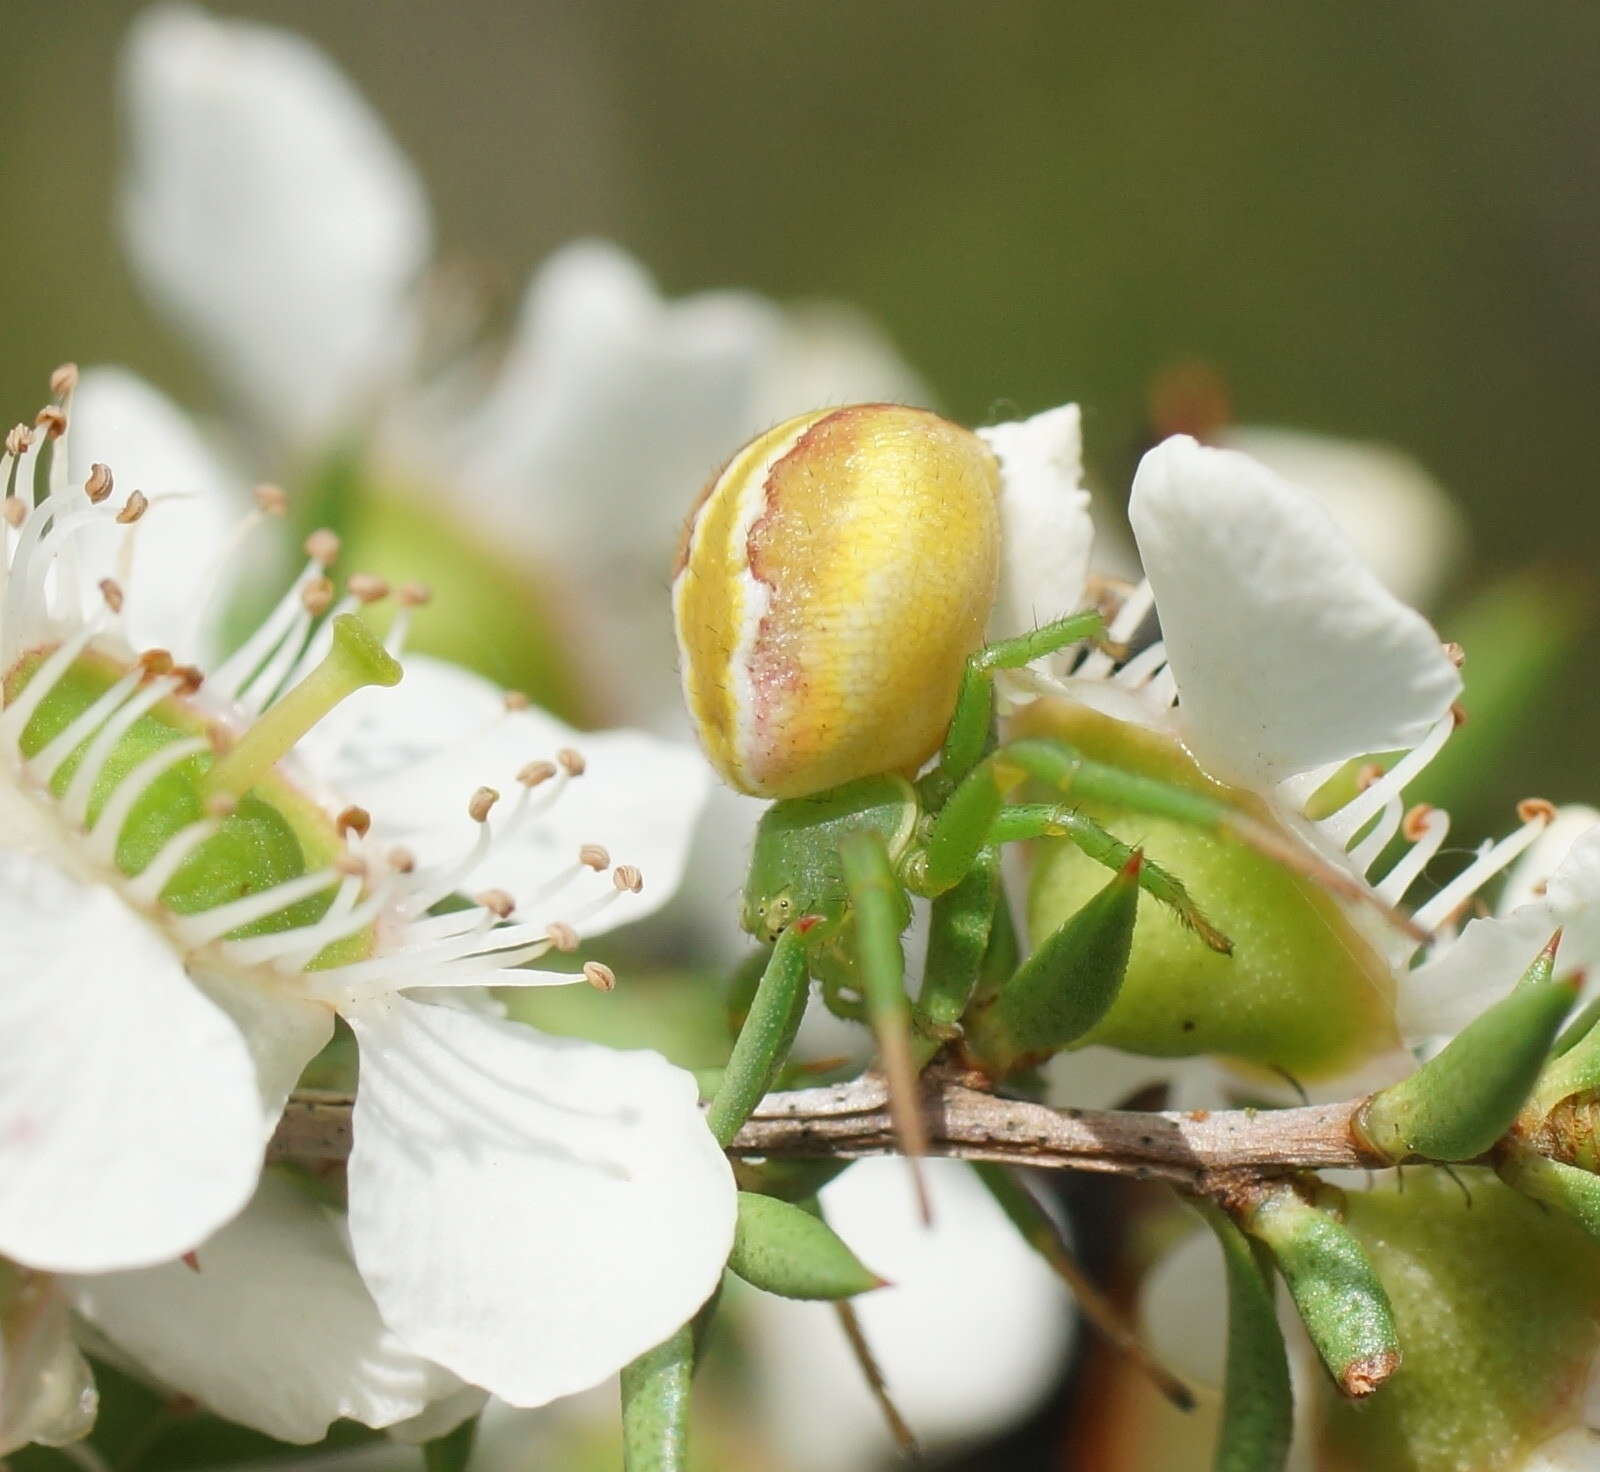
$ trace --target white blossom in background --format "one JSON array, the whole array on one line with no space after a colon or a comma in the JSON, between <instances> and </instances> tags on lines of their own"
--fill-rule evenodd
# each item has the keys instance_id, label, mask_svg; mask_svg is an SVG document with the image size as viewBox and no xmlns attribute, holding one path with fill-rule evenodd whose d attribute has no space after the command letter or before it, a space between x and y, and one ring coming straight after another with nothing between
<instances>
[{"instance_id":1,"label":"white blossom in background","mask_svg":"<svg viewBox=\"0 0 1600 1472\"><path fill-rule=\"evenodd\" d=\"M587 599L581 632L612 698L629 718L677 728L680 718L666 592L678 529L695 492L732 448L772 422L821 403L877 398L925 402L926 390L867 321L839 307L786 311L747 291L716 291L665 301L642 268L615 246L588 240L558 251L533 275L508 342L444 367L424 349L430 309L421 279L433 253L429 213L421 182L370 106L318 48L287 32L178 5L147 10L132 27L122 66L127 157L121 211L131 264L150 294L231 388L243 430L303 458L321 450L334 430L365 436L376 479L388 489L446 499L501 554Z\"/></svg>"},{"instance_id":2,"label":"white blossom in background","mask_svg":"<svg viewBox=\"0 0 1600 1472\"><path fill-rule=\"evenodd\" d=\"M156 1376L234 1418L295 1440L316 1440L337 1414L383 1425L412 1418L469 1383L532 1406L600 1381L683 1322L717 1283L733 1232L732 1174L701 1120L694 1081L656 1056L541 1035L480 1003L482 986L614 982L597 962L575 975L525 970L526 963L648 912L675 888L707 779L690 749L631 731L576 735L461 670L406 656L401 687L340 698L374 672L391 679L417 599L402 590L385 649L353 614L386 594L376 579L351 577L341 597L327 575L335 540L319 533L293 589L242 647L203 674L173 659L216 647L203 618L275 497L219 542L201 445L168 413L159 442L132 443L196 483L129 491L101 459L132 412L121 376L89 379L81 423L39 475L43 447L79 415L66 369L54 381L62 402L7 438L0 481L23 492L4 503L0 654L9 696L0 717L0 907L8 940L0 1017L0 1257L58 1278L95 1329ZM260 1175L263 1147L300 1072L331 1037L338 1014L361 1045L347 1224ZM302 873L256 880L176 909L168 896L210 850L240 793L295 817ZM192 810L172 794L191 758L221 748L208 777L236 776ZM431 916L433 904L460 891L476 898L464 911ZM108 673L80 700L70 690L91 665ZM289 911L319 897L320 914Z\"/></svg>"},{"instance_id":3,"label":"white blossom in background","mask_svg":"<svg viewBox=\"0 0 1600 1472\"><path fill-rule=\"evenodd\" d=\"M901 1160L879 1157L858 1162L819 1193L827 1220L860 1258L891 1285L852 1300L861 1325L896 1406L925 1450L949 1450L994 1435L1035 1408L1057 1377L1072 1343L1075 1315L1070 1296L1046 1263L1027 1245L966 1163L933 1159L921 1162L934 1211L931 1228L919 1220ZM763 1399L785 1467L795 1472L868 1472L892 1459L895 1445L829 1304L794 1302L759 1293L748 1303Z\"/></svg>"}]
</instances>

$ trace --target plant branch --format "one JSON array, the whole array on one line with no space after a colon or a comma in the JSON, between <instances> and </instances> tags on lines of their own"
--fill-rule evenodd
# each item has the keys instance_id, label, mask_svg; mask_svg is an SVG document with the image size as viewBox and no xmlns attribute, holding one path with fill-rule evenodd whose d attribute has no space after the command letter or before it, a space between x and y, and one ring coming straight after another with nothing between
<instances>
[{"instance_id":1,"label":"plant branch","mask_svg":"<svg viewBox=\"0 0 1600 1472\"><path fill-rule=\"evenodd\" d=\"M1064 1110L994 1096L931 1070L924 1078L923 1100L931 1154L1046 1168L1095 1171L1169 1183L1206 1194L1229 1175L1328 1167L1385 1167L1391 1163L1363 1145L1350 1126L1363 1099L1292 1109L1171 1112ZM741 1157L849 1159L896 1152L896 1136L882 1079L870 1075L844 1084L767 1095L732 1142L729 1153ZM351 1097L308 1093L293 1096L269 1148L269 1158L310 1163L338 1162L350 1153Z\"/></svg>"}]
</instances>

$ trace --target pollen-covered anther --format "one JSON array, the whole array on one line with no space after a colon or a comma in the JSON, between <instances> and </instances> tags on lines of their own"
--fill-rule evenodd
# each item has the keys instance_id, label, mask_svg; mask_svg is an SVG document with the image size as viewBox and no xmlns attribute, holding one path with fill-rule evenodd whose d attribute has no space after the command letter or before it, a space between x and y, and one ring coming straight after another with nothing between
<instances>
[{"instance_id":1,"label":"pollen-covered anther","mask_svg":"<svg viewBox=\"0 0 1600 1472\"><path fill-rule=\"evenodd\" d=\"M124 595L120 585L113 579L108 577L100 580L97 585L105 603L112 613L120 613L124 604Z\"/></svg>"},{"instance_id":2,"label":"pollen-covered anther","mask_svg":"<svg viewBox=\"0 0 1600 1472\"><path fill-rule=\"evenodd\" d=\"M1415 843L1421 840L1426 832L1429 817L1434 810L1432 805L1420 802L1407 811L1401 823L1401 834L1408 842Z\"/></svg>"},{"instance_id":3,"label":"pollen-covered anther","mask_svg":"<svg viewBox=\"0 0 1600 1472\"><path fill-rule=\"evenodd\" d=\"M506 690L502 696L504 708L509 712L515 713L527 710L530 704L530 700L526 693L515 690Z\"/></svg>"},{"instance_id":4,"label":"pollen-covered anther","mask_svg":"<svg viewBox=\"0 0 1600 1472\"><path fill-rule=\"evenodd\" d=\"M341 838L353 832L357 837L364 837L370 829L372 820L371 815L366 809L356 805L351 805L340 811L335 820L336 828Z\"/></svg>"},{"instance_id":5,"label":"pollen-covered anther","mask_svg":"<svg viewBox=\"0 0 1600 1472\"><path fill-rule=\"evenodd\" d=\"M615 990L616 978L614 971L603 963L591 960L583 963L582 974L590 986L601 992L609 992Z\"/></svg>"},{"instance_id":6,"label":"pollen-covered anther","mask_svg":"<svg viewBox=\"0 0 1600 1472\"><path fill-rule=\"evenodd\" d=\"M1519 819L1522 823L1541 822L1547 825L1555 820L1557 813L1556 805L1544 798L1530 797L1522 799L1517 805L1516 812Z\"/></svg>"},{"instance_id":7,"label":"pollen-covered anther","mask_svg":"<svg viewBox=\"0 0 1600 1472\"><path fill-rule=\"evenodd\" d=\"M326 612L333 602L335 591L332 581L323 575L306 580L300 591L300 601L306 612L316 617Z\"/></svg>"},{"instance_id":8,"label":"pollen-covered anther","mask_svg":"<svg viewBox=\"0 0 1600 1472\"><path fill-rule=\"evenodd\" d=\"M68 418L64 410L54 404L39 409L35 421L36 425L43 430L48 438L59 439L65 434L68 424Z\"/></svg>"},{"instance_id":9,"label":"pollen-covered anther","mask_svg":"<svg viewBox=\"0 0 1600 1472\"><path fill-rule=\"evenodd\" d=\"M482 823L486 822L494 806L499 800L500 794L490 787L484 786L477 789L470 798L467 807L468 814L475 822Z\"/></svg>"},{"instance_id":10,"label":"pollen-covered anther","mask_svg":"<svg viewBox=\"0 0 1600 1472\"><path fill-rule=\"evenodd\" d=\"M146 678L156 678L170 674L174 667L174 660L170 651L162 648L153 648L140 654L137 661L142 668Z\"/></svg>"},{"instance_id":11,"label":"pollen-covered anther","mask_svg":"<svg viewBox=\"0 0 1600 1472\"><path fill-rule=\"evenodd\" d=\"M582 775L586 769L586 759L577 750L570 748L564 748L557 752L556 760L562 770L570 777L576 777Z\"/></svg>"},{"instance_id":12,"label":"pollen-covered anther","mask_svg":"<svg viewBox=\"0 0 1600 1472\"><path fill-rule=\"evenodd\" d=\"M498 888L491 888L474 896L474 902L500 919L505 920L511 917L515 910L515 900L506 890Z\"/></svg>"},{"instance_id":13,"label":"pollen-covered anther","mask_svg":"<svg viewBox=\"0 0 1600 1472\"><path fill-rule=\"evenodd\" d=\"M354 573L345 581L348 594L362 604L371 604L381 601L389 596L391 590L388 582L380 576L368 573Z\"/></svg>"},{"instance_id":14,"label":"pollen-covered anther","mask_svg":"<svg viewBox=\"0 0 1600 1472\"><path fill-rule=\"evenodd\" d=\"M602 873L611 866L610 855L604 846L597 844L583 844L579 850L579 863L597 873Z\"/></svg>"},{"instance_id":15,"label":"pollen-covered anther","mask_svg":"<svg viewBox=\"0 0 1600 1472\"><path fill-rule=\"evenodd\" d=\"M398 601L403 605L410 607L421 607L431 602L433 595L431 588L426 585L417 583L408 583L400 586L396 594Z\"/></svg>"},{"instance_id":16,"label":"pollen-covered anther","mask_svg":"<svg viewBox=\"0 0 1600 1472\"><path fill-rule=\"evenodd\" d=\"M0 504L0 515L3 515L5 522L14 529L21 527L28 514L27 504L18 496L7 496Z\"/></svg>"},{"instance_id":17,"label":"pollen-covered anther","mask_svg":"<svg viewBox=\"0 0 1600 1472\"><path fill-rule=\"evenodd\" d=\"M526 788L532 789L554 778L558 770L554 763L544 760L528 762L517 774L517 781Z\"/></svg>"},{"instance_id":18,"label":"pollen-covered anther","mask_svg":"<svg viewBox=\"0 0 1600 1472\"><path fill-rule=\"evenodd\" d=\"M1381 764L1373 762L1363 765L1358 771L1355 779L1358 789L1365 791L1384 776L1385 770Z\"/></svg>"},{"instance_id":19,"label":"pollen-covered anther","mask_svg":"<svg viewBox=\"0 0 1600 1472\"><path fill-rule=\"evenodd\" d=\"M51 393L58 398L63 398L74 390L79 380L79 370L76 363L68 362L60 365L50 374L49 384Z\"/></svg>"},{"instance_id":20,"label":"pollen-covered anther","mask_svg":"<svg viewBox=\"0 0 1600 1472\"><path fill-rule=\"evenodd\" d=\"M402 846L395 846L388 850L386 857L386 861L391 869L398 873L407 874L414 872L416 865L416 859L414 853L409 849Z\"/></svg>"},{"instance_id":21,"label":"pollen-covered anther","mask_svg":"<svg viewBox=\"0 0 1600 1472\"><path fill-rule=\"evenodd\" d=\"M306 556L320 566L326 568L336 561L339 554L341 545L339 537L330 529L320 528L309 534L303 545Z\"/></svg>"},{"instance_id":22,"label":"pollen-covered anther","mask_svg":"<svg viewBox=\"0 0 1600 1472\"><path fill-rule=\"evenodd\" d=\"M180 693L191 695L201 688L205 680L204 672L198 667L191 664L173 667L172 676L180 681Z\"/></svg>"},{"instance_id":23,"label":"pollen-covered anther","mask_svg":"<svg viewBox=\"0 0 1600 1472\"><path fill-rule=\"evenodd\" d=\"M17 423L7 433L5 439L5 450L13 456L20 458L32 447L33 433L31 427L22 423Z\"/></svg>"},{"instance_id":24,"label":"pollen-covered anther","mask_svg":"<svg viewBox=\"0 0 1600 1472\"><path fill-rule=\"evenodd\" d=\"M632 865L623 864L616 866L612 876L614 885L617 891L637 894L643 890L643 877L640 869Z\"/></svg>"},{"instance_id":25,"label":"pollen-covered anther","mask_svg":"<svg viewBox=\"0 0 1600 1472\"><path fill-rule=\"evenodd\" d=\"M1451 704L1450 711L1454 725L1458 728L1466 724L1469 718L1465 707L1460 701L1456 701Z\"/></svg>"},{"instance_id":26,"label":"pollen-covered anther","mask_svg":"<svg viewBox=\"0 0 1600 1472\"><path fill-rule=\"evenodd\" d=\"M554 950L564 953L576 952L580 942L577 933L571 926L561 922L554 922L547 927L545 935Z\"/></svg>"},{"instance_id":27,"label":"pollen-covered anther","mask_svg":"<svg viewBox=\"0 0 1600 1472\"><path fill-rule=\"evenodd\" d=\"M267 482L253 487L252 498L258 510L267 515L280 517L286 514L288 506L288 497L281 487Z\"/></svg>"},{"instance_id":28,"label":"pollen-covered anther","mask_svg":"<svg viewBox=\"0 0 1600 1472\"><path fill-rule=\"evenodd\" d=\"M84 484L84 490L87 497L92 503L98 504L108 499L114 488L114 478L111 469L105 464L96 462L91 467L91 471Z\"/></svg>"},{"instance_id":29,"label":"pollen-covered anther","mask_svg":"<svg viewBox=\"0 0 1600 1472\"><path fill-rule=\"evenodd\" d=\"M117 514L115 519L120 524L129 525L139 521L149 508L148 497L141 490L135 490L129 496L123 507Z\"/></svg>"},{"instance_id":30,"label":"pollen-covered anther","mask_svg":"<svg viewBox=\"0 0 1600 1472\"><path fill-rule=\"evenodd\" d=\"M1457 669L1463 668L1466 658L1466 651L1460 643L1453 641L1447 641L1442 645L1444 654Z\"/></svg>"}]
</instances>

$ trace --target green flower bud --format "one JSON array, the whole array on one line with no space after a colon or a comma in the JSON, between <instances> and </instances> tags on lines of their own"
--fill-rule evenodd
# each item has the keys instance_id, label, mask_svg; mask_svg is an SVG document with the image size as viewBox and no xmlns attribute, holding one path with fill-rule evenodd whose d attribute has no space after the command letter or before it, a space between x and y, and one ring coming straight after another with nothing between
<instances>
[{"instance_id":1,"label":"green flower bud","mask_svg":"<svg viewBox=\"0 0 1600 1472\"><path fill-rule=\"evenodd\" d=\"M1218 1054L1310 1079L1335 1075L1399 1044L1393 1012L1394 984L1389 968L1334 898L1243 843L1186 825L1090 801L1081 810L1182 879L1199 910L1234 943L1231 956L1205 948L1164 906L1146 906L1137 925L1123 987L1110 1011L1077 1043L1104 1044L1141 1054L1169 1057ZM1065 701L1042 698L1020 712L1010 734L1063 737L1090 758L1230 802L1273 824L1260 801L1210 780L1173 739ZM1100 869L1067 841L1049 840L1035 843L1028 926L1035 939L1054 933L1100 886Z\"/></svg>"},{"instance_id":2,"label":"green flower bud","mask_svg":"<svg viewBox=\"0 0 1600 1472\"><path fill-rule=\"evenodd\" d=\"M1327 1397L1319 1468L1327 1472L1506 1472L1520 1468L1534 1447L1579 1422L1588 1368L1600 1343L1600 1249L1581 1229L1503 1186L1487 1169L1459 1169L1459 1184L1440 1170L1407 1170L1404 1183L1349 1195L1346 1224L1371 1258L1387 1287L1406 1358L1380 1393L1358 1403Z\"/></svg>"},{"instance_id":3,"label":"green flower bud","mask_svg":"<svg viewBox=\"0 0 1600 1472\"><path fill-rule=\"evenodd\" d=\"M782 1297L812 1300L838 1300L886 1286L885 1281L865 1267L842 1239L819 1216L799 1206L772 1197L741 1191L738 1196L738 1216L729 1269L753 1286Z\"/></svg>"}]
</instances>

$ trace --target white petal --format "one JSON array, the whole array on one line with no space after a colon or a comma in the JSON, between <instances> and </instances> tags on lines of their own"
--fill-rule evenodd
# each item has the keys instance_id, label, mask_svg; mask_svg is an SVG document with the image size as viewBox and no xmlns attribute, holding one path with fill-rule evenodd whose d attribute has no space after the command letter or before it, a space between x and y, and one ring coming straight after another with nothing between
<instances>
[{"instance_id":1,"label":"white petal","mask_svg":"<svg viewBox=\"0 0 1600 1472\"><path fill-rule=\"evenodd\" d=\"M391 1439L410 1445L418 1445L448 1434L464 1421L481 1413L489 1401L488 1393L477 1387L464 1385L459 1389L436 1400L417 1415L389 1426L387 1430Z\"/></svg>"},{"instance_id":2,"label":"white petal","mask_svg":"<svg viewBox=\"0 0 1600 1472\"><path fill-rule=\"evenodd\" d=\"M1261 788L1323 763L1415 745L1460 692L1459 677L1427 622L1384 590L1313 498L1238 452L1208 449L1180 435L1151 450L1139 465L1129 515L1161 617L1163 635L1179 694L1183 734L1200 761L1218 775Z\"/></svg>"},{"instance_id":3,"label":"white petal","mask_svg":"<svg viewBox=\"0 0 1600 1472\"><path fill-rule=\"evenodd\" d=\"M1227 1320L1227 1295L1221 1252L1213 1232L1204 1228L1190 1233L1160 1259L1146 1275L1139 1293L1139 1316L1150 1348L1159 1360L1184 1379L1205 1387L1220 1389L1224 1379Z\"/></svg>"},{"instance_id":4,"label":"white petal","mask_svg":"<svg viewBox=\"0 0 1600 1472\"><path fill-rule=\"evenodd\" d=\"M283 1440L302 1443L320 1440L333 1420L344 1416L378 1428L418 1415L433 1401L460 1389L454 1377L408 1350L384 1324L351 1259L338 1218L293 1180L268 1171L247 1211L197 1250L198 1272L179 1261L141 1271L72 1279L76 1308L133 1361L159 1381L196 1399L210 1411Z\"/></svg>"},{"instance_id":5,"label":"white petal","mask_svg":"<svg viewBox=\"0 0 1600 1472\"><path fill-rule=\"evenodd\" d=\"M521 896L558 870L574 863L582 843L601 843L615 860L643 870L645 890L622 898L576 928L589 936L647 915L667 900L679 885L694 825L709 788L709 771L699 754L687 746L630 730L578 733L537 708L509 714L495 685L445 662L411 656L401 685L362 701L360 721L346 734L331 777L344 799L370 809L378 839L410 846L424 864L437 864L466 850L476 834L465 805L478 786L489 785L503 797L493 820L508 822L520 791L515 774L530 761L553 758L562 747L574 747L586 757L587 771L569 784L548 812L500 841L469 881L473 891L495 886ZM572 896L563 896L545 919L562 921Z\"/></svg>"},{"instance_id":6,"label":"white petal","mask_svg":"<svg viewBox=\"0 0 1600 1472\"><path fill-rule=\"evenodd\" d=\"M213 607L208 621L203 604L227 542L245 509L239 480L222 466L178 406L137 376L119 368L95 368L85 372L73 398L70 474L81 485L95 462L107 464L115 476L117 501L138 488L152 501L147 514L130 529L102 524L81 535L82 565L90 588L106 575L117 578L125 594L120 625L133 648L165 647L180 661L209 668L219 651L215 637L223 608Z\"/></svg>"},{"instance_id":7,"label":"white petal","mask_svg":"<svg viewBox=\"0 0 1600 1472\"><path fill-rule=\"evenodd\" d=\"M1467 538L1463 515L1442 488L1415 459L1393 448L1288 429L1241 425L1225 428L1217 438L1222 446L1247 453L1278 474L1315 495L1387 589L1404 602L1417 606L1429 606L1464 552Z\"/></svg>"},{"instance_id":8,"label":"white petal","mask_svg":"<svg viewBox=\"0 0 1600 1472\"><path fill-rule=\"evenodd\" d=\"M829 1221L868 1265L894 1285L859 1298L854 1305L898 1407L926 1447L979 1440L1026 1414L1058 1375L1072 1335L1071 1300L1049 1269L1022 1241L965 1163L935 1160L922 1163L935 1208L931 1229L918 1222L904 1161L875 1159L860 1162L823 1190L821 1198ZM776 1422L776 1443L792 1453L799 1472L828 1472L886 1463L892 1446L830 1307L759 1296L750 1307L759 1335L755 1360L768 1374L764 1397Z\"/></svg>"},{"instance_id":9,"label":"white petal","mask_svg":"<svg viewBox=\"0 0 1600 1472\"><path fill-rule=\"evenodd\" d=\"M1543 896L1550 879L1564 861L1579 838L1600 823L1600 810L1579 804L1561 806L1555 818L1508 871L1495 907L1502 915Z\"/></svg>"},{"instance_id":10,"label":"white petal","mask_svg":"<svg viewBox=\"0 0 1600 1472\"><path fill-rule=\"evenodd\" d=\"M194 339L268 428L296 439L322 433L406 354L410 330L403 299L430 255L430 227L425 199L411 168L364 100L325 55L299 35L242 21L214 19L191 7L165 6L146 12L131 29L122 67L129 159L122 200L125 237L134 267L157 300Z\"/></svg>"},{"instance_id":11,"label":"white petal","mask_svg":"<svg viewBox=\"0 0 1600 1472\"><path fill-rule=\"evenodd\" d=\"M1557 963L1561 973L1580 967L1593 975L1600 964L1600 828L1591 827L1572 846L1547 884L1544 894L1514 908L1501 918L1474 917L1455 941L1401 980L1399 1019L1404 1036L1412 1042L1449 1037L1511 989L1557 928L1564 930Z\"/></svg>"},{"instance_id":12,"label":"white petal","mask_svg":"<svg viewBox=\"0 0 1600 1472\"><path fill-rule=\"evenodd\" d=\"M1000 460L1003 564L1002 583L995 632L1000 637L1021 633L1082 608L1094 531L1089 514L1090 496L1082 484L1080 411L1071 403L1024 420L977 431Z\"/></svg>"},{"instance_id":13,"label":"white petal","mask_svg":"<svg viewBox=\"0 0 1600 1472\"><path fill-rule=\"evenodd\" d=\"M1571 1428L1537 1448L1524 1463L1519 1464L1519 1472L1595 1472L1600 1466L1600 1432L1585 1426Z\"/></svg>"},{"instance_id":14,"label":"white petal","mask_svg":"<svg viewBox=\"0 0 1600 1472\"><path fill-rule=\"evenodd\" d=\"M821 407L876 401L927 406L931 401L931 392L878 327L863 313L836 302L796 306L786 312L782 332L759 377L746 434Z\"/></svg>"},{"instance_id":15,"label":"white petal","mask_svg":"<svg viewBox=\"0 0 1600 1472\"><path fill-rule=\"evenodd\" d=\"M251 1053L261 1107L263 1142L271 1138L288 1097L307 1065L333 1037L335 1015L330 1007L279 991L271 991L240 979L199 970L191 980L230 1017L242 1035Z\"/></svg>"},{"instance_id":16,"label":"white petal","mask_svg":"<svg viewBox=\"0 0 1600 1472\"><path fill-rule=\"evenodd\" d=\"M0 1070L0 1252L33 1266L83 1272L144 1265L181 1254L239 1210L251 1194L260 1164L262 1125L254 1071L243 1038L225 1015L195 989L167 941L107 890L76 881L43 861L16 852L0 851L0 932L7 937L0 986L0 1032L6 1059Z\"/></svg>"},{"instance_id":17,"label":"white petal","mask_svg":"<svg viewBox=\"0 0 1600 1472\"><path fill-rule=\"evenodd\" d=\"M80 1439L93 1427L98 1398L90 1369L72 1339L67 1301L57 1279L0 1262L0 1457L33 1442L56 1446Z\"/></svg>"},{"instance_id":18,"label":"white petal","mask_svg":"<svg viewBox=\"0 0 1600 1472\"><path fill-rule=\"evenodd\" d=\"M361 1073L349 1170L351 1231L358 1263L387 1320L415 1348L514 1405L535 1406L596 1383L685 1323L714 1288L731 1245L734 1207L731 1171L701 1120L693 1080L652 1053L623 1053L397 997L347 1014L359 1040Z\"/></svg>"}]
</instances>

